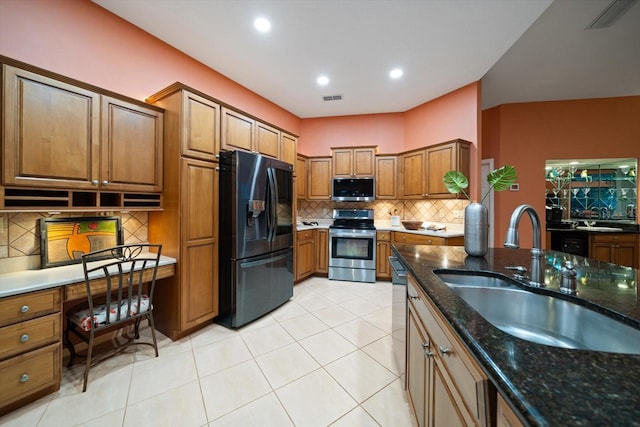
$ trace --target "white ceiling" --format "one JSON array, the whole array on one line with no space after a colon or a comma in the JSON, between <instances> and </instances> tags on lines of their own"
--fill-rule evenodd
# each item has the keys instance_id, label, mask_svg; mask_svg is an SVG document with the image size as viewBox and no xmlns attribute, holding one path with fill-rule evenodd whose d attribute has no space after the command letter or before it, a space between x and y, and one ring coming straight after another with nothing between
<instances>
[{"instance_id":1,"label":"white ceiling","mask_svg":"<svg viewBox=\"0 0 640 427\"><path fill-rule=\"evenodd\" d=\"M630 95L640 95L640 7L634 7L612 28L584 31L585 27L606 7L610 0L555 0L506 0L92 0L98 4L235 81L302 118L374 113L402 112L483 78L483 108L511 102ZM253 27L253 20L259 16L267 17L273 24L269 34L258 34ZM404 77L392 81L387 74L394 67L404 68ZM325 87L317 86L315 79L325 73L332 81ZM323 101L326 95L342 95L342 101Z\"/></svg>"}]
</instances>

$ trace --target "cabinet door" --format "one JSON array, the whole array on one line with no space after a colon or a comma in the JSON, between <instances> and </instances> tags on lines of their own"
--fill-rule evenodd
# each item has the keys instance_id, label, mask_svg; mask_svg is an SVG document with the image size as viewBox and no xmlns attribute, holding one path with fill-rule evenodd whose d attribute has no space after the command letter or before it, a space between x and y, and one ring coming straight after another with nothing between
<instances>
[{"instance_id":1,"label":"cabinet door","mask_svg":"<svg viewBox=\"0 0 640 427\"><path fill-rule=\"evenodd\" d=\"M497 417L496 427L523 427L523 423L519 419L515 412L512 410L508 404L499 393L497 396Z\"/></svg>"},{"instance_id":2,"label":"cabinet door","mask_svg":"<svg viewBox=\"0 0 640 427\"><path fill-rule=\"evenodd\" d=\"M307 173L307 161L306 157L298 155L296 161L295 175L296 177L296 195L298 199L307 199L307 182L308 178Z\"/></svg>"},{"instance_id":3,"label":"cabinet door","mask_svg":"<svg viewBox=\"0 0 640 427\"><path fill-rule=\"evenodd\" d=\"M328 244L329 238L327 229L317 229L316 232L317 239L316 240L316 257L317 261L316 272L321 273L328 273L328 269L329 251Z\"/></svg>"},{"instance_id":4,"label":"cabinet door","mask_svg":"<svg viewBox=\"0 0 640 427\"><path fill-rule=\"evenodd\" d=\"M280 131L263 123L257 122L256 121L255 150L259 153L269 157L278 159L280 154L279 152L280 144Z\"/></svg>"},{"instance_id":5,"label":"cabinet door","mask_svg":"<svg viewBox=\"0 0 640 427\"><path fill-rule=\"evenodd\" d=\"M3 184L10 185L68 188L94 188L93 181L97 184L99 177L100 101L99 94L3 64L4 77L3 88L3 164Z\"/></svg>"},{"instance_id":6,"label":"cabinet door","mask_svg":"<svg viewBox=\"0 0 640 427\"><path fill-rule=\"evenodd\" d=\"M613 254L614 254L612 263L613 262L620 265L636 268L638 267L638 258L636 248L637 244L627 243L621 243L615 246Z\"/></svg>"},{"instance_id":7,"label":"cabinet door","mask_svg":"<svg viewBox=\"0 0 640 427\"><path fill-rule=\"evenodd\" d=\"M183 112L182 141L181 154L185 156L208 161L215 161L220 150L220 105L202 97L186 91L184 91L182 100L183 104L182 108Z\"/></svg>"},{"instance_id":8,"label":"cabinet door","mask_svg":"<svg viewBox=\"0 0 640 427\"><path fill-rule=\"evenodd\" d=\"M308 172L307 198L310 200L329 200L331 197L331 158L309 158L307 162Z\"/></svg>"},{"instance_id":9,"label":"cabinet door","mask_svg":"<svg viewBox=\"0 0 640 427\"><path fill-rule=\"evenodd\" d=\"M375 176L375 149L371 148L357 148L353 150L352 172L354 176L361 177L371 177Z\"/></svg>"},{"instance_id":10,"label":"cabinet door","mask_svg":"<svg viewBox=\"0 0 640 427\"><path fill-rule=\"evenodd\" d=\"M394 200L398 198L397 187L397 156L376 156L376 167L375 176L377 177L376 182L376 199L389 199Z\"/></svg>"},{"instance_id":11,"label":"cabinet door","mask_svg":"<svg viewBox=\"0 0 640 427\"><path fill-rule=\"evenodd\" d=\"M458 406L455 402L453 394L448 385L444 375L437 361L434 363L433 378L433 408L431 412L432 421L431 426L463 427L469 425L474 425L475 423L468 414L463 414L467 410L463 407ZM466 423L464 415L466 415L470 422Z\"/></svg>"},{"instance_id":12,"label":"cabinet door","mask_svg":"<svg viewBox=\"0 0 640 427\"><path fill-rule=\"evenodd\" d=\"M293 165L294 176L296 175L297 167L297 139L290 135L282 133L281 136L281 140L280 159L285 162Z\"/></svg>"},{"instance_id":13,"label":"cabinet door","mask_svg":"<svg viewBox=\"0 0 640 427\"><path fill-rule=\"evenodd\" d=\"M314 238L298 241L296 248L296 282L313 274L315 270L315 258L316 254L315 249L315 243L313 239Z\"/></svg>"},{"instance_id":14,"label":"cabinet door","mask_svg":"<svg viewBox=\"0 0 640 427\"><path fill-rule=\"evenodd\" d=\"M181 191L184 196L182 207L182 219L181 223L183 238L182 248L181 287L181 328L185 329L194 326L214 317L218 311L218 176L215 163L182 159Z\"/></svg>"},{"instance_id":15,"label":"cabinet door","mask_svg":"<svg viewBox=\"0 0 640 427\"><path fill-rule=\"evenodd\" d=\"M222 109L221 128L222 126L221 147L222 150L232 150L239 149L251 152L254 148L254 131L255 121L252 119L234 111L223 107Z\"/></svg>"},{"instance_id":16,"label":"cabinet door","mask_svg":"<svg viewBox=\"0 0 640 427\"><path fill-rule=\"evenodd\" d=\"M426 417L428 405L428 397L431 393L428 390L432 360L426 356L425 352L429 346L429 339L422 331L415 313L411 304L408 305L407 342L407 362L406 373L407 391L416 416L418 427L428 426Z\"/></svg>"},{"instance_id":17,"label":"cabinet door","mask_svg":"<svg viewBox=\"0 0 640 427\"><path fill-rule=\"evenodd\" d=\"M451 198L458 197L449 192L444 184L443 179L445 173L452 170L457 170L461 172L469 178L470 159L468 143L456 140L449 143L427 148L426 151L427 172L426 193L429 198Z\"/></svg>"},{"instance_id":18,"label":"cabinet door","mask_svg":"<svg viewBox=\"0 0 640 427\"><path fill-rule=\"evenodd\" d=\"M387 279L391 278L391 273L389 261L388 259L391 255L390 242L386 241L377 241L376 266L376 276L381 279Z\"/></svg>"},{"instance_id":19,"label":"cabinet door","mask_svg":"<svg viewBox=\"0 0 640 427\"><path fill-rule=\"evenodd\" d=\"M403 181L402 182L402 198L407 199L422 199L425 195L425 176L426 154L424 150L408 153L401 156L401 165Z\"/></svg>"},{"instance_id":20,"label":"cabinet door","mask_svg":"<svg viewBox=\"0 0 640 427\"><path fill-rule=\"evenodd\" d=\"M332 160L333 176L335 177L348 178L353 176L352 164L353 164L353 149L332 149Z\"/></svg>"},{"instance_id":21,"label":"cabinet door","mask_svg":"<svg viewBox=\"0 0 640 427\"><path fill-rule=\"evenodd\" d=\"M102 107L101 174L100 181L100 187L107 190L157 192L162 192L163 166L163 113L113 98L102 96Z\"/></svg>"}]
</instances>

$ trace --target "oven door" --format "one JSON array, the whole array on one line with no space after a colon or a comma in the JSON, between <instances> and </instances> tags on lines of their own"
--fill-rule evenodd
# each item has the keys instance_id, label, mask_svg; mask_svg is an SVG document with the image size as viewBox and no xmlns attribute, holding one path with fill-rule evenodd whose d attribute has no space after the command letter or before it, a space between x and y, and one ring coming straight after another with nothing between
<instances>
[{"instance_id":1,"label":"oven door","mask_svg":"<svg viewBox=\"0 0 640 427\"><path fill-rule=\"evenodd\" d=\"M375 230L339 229L329 229L329 236L330 240L329 249L329 267L357 268L362 268L375 269L376 258L375 247L376 234Z\"/></svg>"}]
</instances>

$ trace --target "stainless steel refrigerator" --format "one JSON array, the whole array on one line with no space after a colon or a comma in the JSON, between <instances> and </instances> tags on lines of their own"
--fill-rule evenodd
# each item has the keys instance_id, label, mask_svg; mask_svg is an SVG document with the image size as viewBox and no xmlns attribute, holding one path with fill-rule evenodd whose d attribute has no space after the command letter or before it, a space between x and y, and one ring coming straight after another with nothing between
<instances>
[{"instance_id":1,"label":"stainless steel refrigerator","mask_svg":"<svg viewBox=\"0 0 640 427\"><path fill-rule=\"evenodd\" d=\"M217 322L232 328L240 327L266 314L289 300L293 294L293 182L292 165L254 153L238 151L220 153L219 199L219 232L220 236L219 259L219 315Z\"/></svg>"}]
</instances>

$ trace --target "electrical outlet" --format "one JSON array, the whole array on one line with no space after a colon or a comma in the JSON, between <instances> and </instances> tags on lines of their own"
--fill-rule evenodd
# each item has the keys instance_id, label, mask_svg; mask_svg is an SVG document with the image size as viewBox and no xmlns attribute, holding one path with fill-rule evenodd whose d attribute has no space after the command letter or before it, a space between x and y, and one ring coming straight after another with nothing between
<instances>
[{"instance_id":1,"label":"electrical outlet","mask_svg":"<svg viewBox=\"0 0 640 427\"><path fill-rule=\"evenodd\" d=\"M464 212L463 210L454 210L453 213L454 218L463 218Z\"/></svg>"},{"instance_id":2,"label":"electrical outlet","mask_svg":"<svg viewBox=\"0 0 640 427\"><path fill-rule=\"evenodd\" d=\"M442 208L439 212L439 219L442 220L444 218L445 214L443 209Z\"/></svg>"}]
</instances>

